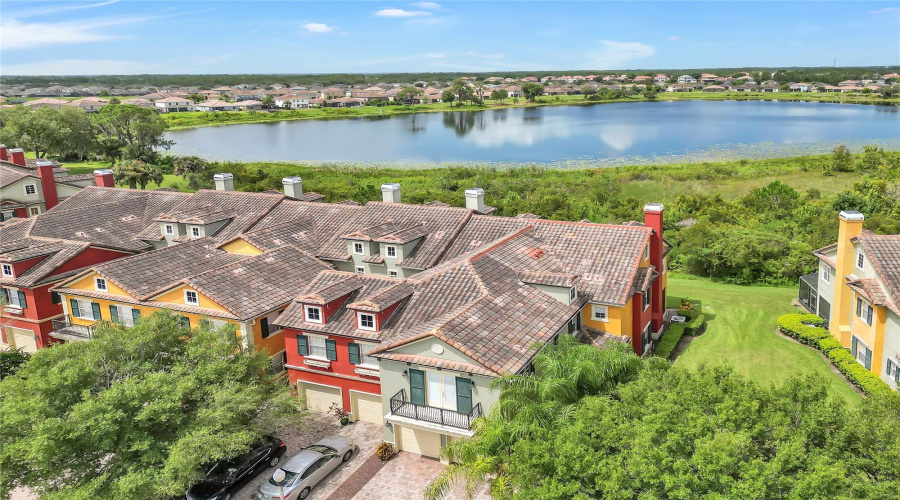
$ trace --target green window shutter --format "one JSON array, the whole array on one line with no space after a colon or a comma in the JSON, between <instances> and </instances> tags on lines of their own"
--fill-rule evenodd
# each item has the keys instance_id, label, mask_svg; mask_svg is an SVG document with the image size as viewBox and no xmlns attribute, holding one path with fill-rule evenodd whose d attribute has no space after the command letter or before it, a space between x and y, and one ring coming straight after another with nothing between
<instances>
[{"instance_id":1,"label":"green window shutter","mask_svg":"<svg viewBox=\"0 0 900 500\"><path fill-rule=\"evenodd\" d=\"M134 308L132 308L132 319L134 324L135 324L140 320L141 314L139 310Z\"/></svg>"},{"instance_id":2,"label":"green window shutter","mask_svg":"<svg viewBox=\"0 0 900 500\"><path fill-rule=\"evenodd\" d=\"M182 316L180 319L180 323L182 327L189 329L190 329L190 319L186 316Z\"/></svg>"},{"instance_id":3,"label":"green window shutter","mask_svg":"<svg viewBox=\"0 0 900 500\"><path fill-rule=\"evenodd\" d=\"M857 298L856 307L856 313L857 317L861 317L862 313L862 300L859 298Z\"/></svg>"},{"instance_id":4,"label":"green window shutter","mask_svg":"<svg viewBox=\"0 0 900 500\"><path fill-rule=\"evenodd\" d=\"M118 308L114 305L110 304L109 307L110 313L110 317L111 321L115 323L119 323L120 319L119 317Z\"/></svg>"},{"instance_id":5,"label":"green window shutter","mask_svg":"<svg viewBox=\"0 0 900 500\"><path fill-rule=\"evenodd\" d=\"M0 296L4 301L7 305L10 301L8 290L4 288L0 288Z\"/></svg>"},{"instance_id":6,"label":"green window shutter","mask_svg":"<svg viewBox=\"0 0 900 500\"><path fill-rule=\"evenodd\" d=\"M410 389L410 401L415 404L425 405L425 375L423 371L414 369L409 369Z\"/></svg>"},{"instance_id":7,"label":"green window shutter","mask_svg":"<svg viewBox=\"0 0 900 500\"><path fill-rule=\"evenodd\" d=\"M866 321L868 325L871 325L873 320L873 312L874 314L873 308L870 304L868 307L867 305L866 316Z\"/></svg>"},{"instance_id":8,"label":"green window shutter","mask_svg":"<svg viewBox=\"0 0 900 500\"><path fill-rule=\"evenodd\" d=\"M70 299L71 313L72 317L80 317L80 312L79 305L76 299Z\"/></svg>"},{"instance_id":9,"label":"green window shutter","mask_svg":"<svg viewBox=\"0 0 900 500\"><path fill-rule=\"evenodd\" d=\"M20 291L18 291L19 306L23 309L27 308L26 296L25 296L24 292Z\"/></svg>"},{"instance_id":10,"label":"green window shutter","mask_svg":"<svg viewBox=\"0 0 900 500\"><path fill-rule=\"evenodd\" d=\"M851 348L851 352L854 358L856 358L857 354L857 341L856 337L852 337Z\"/></svg>"},{"instance_id":11,"label":"green window shutter","mask_svg":"<svg viewBox=\"0 0 900 500\"><path fill-rule=\"evenodd\" d=\"M260 321L261 338L267 338L269 335L269 328L268 319L266 318L261 318Z\"/></svg>"},{"instance_id":12,"label":"green window shutter","mask_svg":"<svg viewBox=\"0 0 900 500\"><path fill-rule=\"evenodd\" d=\"M308 344L306 336L302 335L297 335L297 346L298 354L304 356L308 356Z\"/></svg>"},{"instance_id":13,"label":"green window shutter","mask_svg":"<svg viewBox=\"0 0 900 500\"><path fill-rule=\"evenodd\" d=\"M326 339L325 344L326 342L326 358L332 361L337 361L336 344L334 340Z\"/></svg>"},{"instance_id":14,"label":"green window shutter","mask_svg":"<svg viewBox=\"0 0 900 500\"><path fill-rule=\"evenodd\" d=\"M97 321L101 321L102 319L100 304L95 302L91 302L91 306L94 320Z\"/></svg>"},{"instance_id":15,"label":"green window shutter","mask_svg":"<svg viewBox=\"0 0 900 500\"><path fill-rule=\"evenodd\" d=\"M472 395L471 391L472 383L469 379L457 377L456 380L457 406L457 410L459 413L468 414L472 412Z\"/></svg>"},{"instance_id":16,"label":"green window shutter","mask_svg":"<svg viewBox=\"0 0 900 500\"><path fill-rule=\"evenodd\" d=\"M360 363L359 345L355 343L349 343L348 346L349 359L350 363L355 365Z\"/></svg>"}]
</instances>

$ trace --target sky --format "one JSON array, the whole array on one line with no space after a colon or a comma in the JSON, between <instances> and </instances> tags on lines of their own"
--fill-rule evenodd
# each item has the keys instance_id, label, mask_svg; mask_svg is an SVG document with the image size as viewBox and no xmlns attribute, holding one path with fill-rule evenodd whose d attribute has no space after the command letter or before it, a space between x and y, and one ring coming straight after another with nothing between
<instances>
[{"instance_id":1,"label":"sky","mask_svg":"<svg viewBox=\"0 0 900 500\"><path fill-rule=\"evenodd\" d=\"M153 1L105 0L58 2L0 0L0 75L127 74L461 72L565 70L668 69L742 67L829 66L836 58L838 66L900 65L900 1L739 2L735 1L695 2L661 1L650 2L426 1L305 2L295 1Z\"/></svg>"}]
</instances>

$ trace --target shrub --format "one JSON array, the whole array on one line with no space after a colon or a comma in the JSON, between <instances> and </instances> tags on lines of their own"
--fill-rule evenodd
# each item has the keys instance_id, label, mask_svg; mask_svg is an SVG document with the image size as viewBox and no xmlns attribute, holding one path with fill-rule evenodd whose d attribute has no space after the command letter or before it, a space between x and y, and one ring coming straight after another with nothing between
<instances>
[{"instance_id":1,"label":"shrub","mask_svg":"<svg viewBox=\"0 0 900 500\"><path fill-rule=\"evenodd\" d=\"M685 333L685 323L671 323L663 335L654 353L655 356L667 359L669 358Z\"/></svg>"},{"instance_id":2,"label":"shrub","mask_svg":"<svg viewBox=\"0 0 900 500\"><path fill-rule=\"evenodd\" d=\"M397 452L393 444L388 442L383 442L379 444L375 451L375 455L379 457L382 460L387 460L397 453Z\"/></svg>"},{"instance_id":3,"label":"shrub","mask_svg":"<svg viewBox=\"0 0 900 500\"><path fill-rule=\"evenodd\" d=\"M877 394L891 394L895 392L882 379L860 364L842 344L823 328L825 321L814 314L788 314L778 318L777 323L781 332L798 340L802 343L812 346L824 352L838 370L853 384L869 396Z\"/></svg>"}]
</instances>

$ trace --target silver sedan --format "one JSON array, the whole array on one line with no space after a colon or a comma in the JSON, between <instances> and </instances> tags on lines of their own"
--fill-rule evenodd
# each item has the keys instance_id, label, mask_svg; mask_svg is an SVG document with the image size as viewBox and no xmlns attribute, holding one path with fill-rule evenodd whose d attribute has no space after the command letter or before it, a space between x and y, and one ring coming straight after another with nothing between
<instances>
[{"instance_id":1,"label":"silver sedan","mask_svg":"<svg viewBox=\"0 0 900 500\"><path fill-rule=\"evenodd\" d=\"M269 480L261 485L254 497L258 500L302 500L308 497L311 490L340 465L350 460L358 448L350 439L340 436L327 437L304 449L281 466Z\"/></svg>"}]
</instances>

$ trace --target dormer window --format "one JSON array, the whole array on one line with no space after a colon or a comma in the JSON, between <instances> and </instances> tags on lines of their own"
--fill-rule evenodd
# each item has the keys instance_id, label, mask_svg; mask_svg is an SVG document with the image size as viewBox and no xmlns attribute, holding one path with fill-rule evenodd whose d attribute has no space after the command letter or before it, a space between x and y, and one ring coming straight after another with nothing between
<instances>
[{"instance_id":1,"label":"dormer window","mask_svg":"<svg viewBox=\"0 0 900 500\"><path fill-rule=\"evenodd\" d=\"M170 236L175 234L174 227L173 225L167 224L164 227L164 229L165 235Z\"/></svg>"},{"instance_id":2,"label":"dormer window","mask_svg":"<svg viewBox=\"0 0 900 500\"><path fill-rule=\"evenodd\" d=\"M358 328L362 330L375 331L375 317L373 314L365 313L358 313Z\"/></svg>"},{"instance_id":3,"label":"dormer window","mask_svg":"<svg viewBox=\"0 0 900 500\"><path fill-rule=\"evenodd\" d=\"M396 258L397 254L397 251L396 246L386 246L386 257L391 258Z\"/></svg>"},{"instance_id":4,"label":"dormer window","mask_svg":"<svg viewBox=\"0 0 900 500\"><path fill-rule=\"evenodd\" d=\"M398 278L398 272L394 270L390 270L392 271L389 271L389 277L392 278Z\"/></svg>"},{"instance_id":5,"label":"dormer window","mask_svg":"<svg viewBox=\"0 0 900 500\"><path fill-rule=\"evenodd\" d=\"M36 193L36 185L34 184L28 184L24 186L25 195L28 196L37 194Z\"/></svg>"},{"instance_id":6,"label":"dormer window","mask_svg":"<svg viewBox=\"0 0 900 500\"><path fill-rule=\"evenodd\" d=\"M362 243L353 243L353 253L358 255L362 255L364 252L363 248L364 248Z\"/></svg>"},{"instance_id":7,"label":"dormer window","mask_svg":"<svg viewBox=\"0 0 900 500\"><path fill-rule=\"evenodd\" d=\"M305 306L305 310L306 320L310 322L317 323L322 323L322 316L320 307L310 306Z\"/></svg>"},{"instance_id":8,"label":"dormer window","mask_svg":"<svg viewBox=\"0 0 900 500\"><path fill-rule=\"evenodd\" d=\"M107 292L108 290L107 282L104 278L100 278L98 277L96 278L95 279L95 290L99 292Z\"/></svg>"},{"instance_id":9,"label":"dormer window","mask_svg":"<svg viewBox=\"0 0 900 500\"><path fill-rule=\"evenodd\" d=\"M5 277L14 277L13 268L14 267L10 264L2 264L2 276Z\"/></svg>"},{"instance_id":10,"label":"dormer window","mask_svg":"<svg viewBox=\"0 0 900 500\"><path fill-rule=\"evenodd\" d=\"M865 261L864 254L859 250L857 250L856 255L855 263L855 267L860 270L863 270L864 262Z\"/></svg>"},{"instance_id":11,"label":"dormer window","mask_svg":"<svg viewBox=\"0 0 900 500\"><path fill-rule=\"evenodd\" d=\"M198 238L201 236L199 227L192 227L191 229L191 233L193 238Z\"/></svg>"},{"instance_id":12,"label":"dormer window","mask_svg":"<svg viewBox=\"0 0 900 500\"><path fill-rule=\"evenodd\" d=\"M650 258L650 245L649 242L645 248L644 257L645 261L646 260Z\"/></svg>"},{"instance_id":13,"label":"dormer window","mask_svg":"<svg viewBox=\"0 0 900 500\"><path fill-rule=\"evenodd\" d=\"M189 290L185 290L185 303L189 305L199 306L199 299L198 295L196 291Z\"/></svg>"},{"instance_id":14,"label":"dormer window","mask_svg":"<svg viewBox=\"0 0 900 500\"><path fill-rule=\"evenodd\" d=\"M577 287L572 287L570 290L570 295L569 293L570 298L570 302L573 301L575 301L577 297Z\"/></svg>"}]
</instances>

